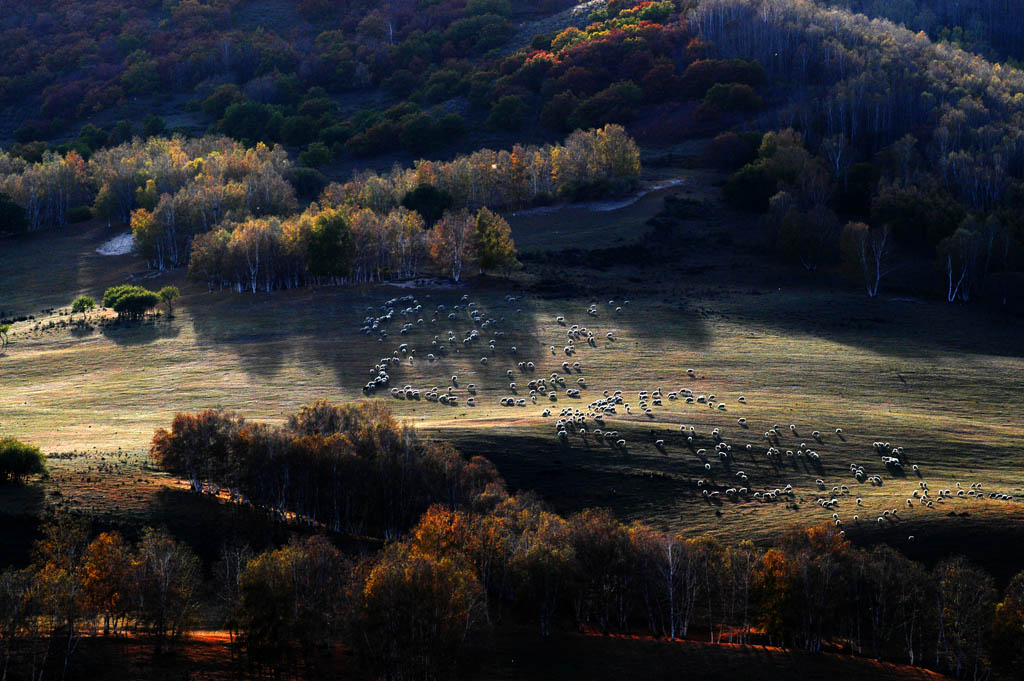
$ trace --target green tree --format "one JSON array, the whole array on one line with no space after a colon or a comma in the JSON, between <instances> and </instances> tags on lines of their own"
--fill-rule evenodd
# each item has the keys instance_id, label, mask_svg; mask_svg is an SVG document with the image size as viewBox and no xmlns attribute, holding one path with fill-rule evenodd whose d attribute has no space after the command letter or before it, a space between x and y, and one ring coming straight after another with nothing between
<instances>
[{"instance_id":1,"label":"green tree","mask_svg":"<svg viewBox=\"0 0 1024 681\"><path fill-rule=\"evenodd\" d=\"M481 272L492 270L499 270L507 275L518 266L517 252L508 223L501 216L494 213L485 207L479 210L476 217L476 249Z\"/></svg>"},{"instance_id":2,"label":"green tree","mask_svg":"<svg viewBox=\"0 0 1024 681\"><path fill-rule=\"evenodd\" d=\"M307 245L308 250L309 270L314 276L327 277L348 277L351 273L354 256L354 245L352 233L347 217L339 210L325 210L314 218Z\"/></svg>"},{"instance_id":3,"label":"green tree","mask_svg":"<svg viewBox=\"0 0 1024 681\"><path fill-rule=\"evenodd\" d=\"M421 184L405 194L401 202L401 206L418 213L423 217L425 228L430 228L438 222L447 210L453 206L454 200L452 196L447 190L441 189L429 184Z\"/></svg>"},{"instance_id":4,"label":"green tree","mask_svg":"<svg viewBox=\"0 0 1024 681\"><path fill-rule=\"evenodd\" d=\"M173 301L177 299L180 295L178 287L168 285L160 289L157 293L161 302L167 304L168 314L169 316L173 317Z\"/></svg>"},{"instance_id":5,"label":"green tree","mask_svg":"<svg viewBox=\"0 0 1024 681\"><path fill-rule=\"evenodd\" d=\"M0 191L0 233L7 232L21 232L29 226L29 222L25 210L6 193Z\"/></svg>"},{"instance_id":6,"label":"green tree","mask_svg":"<svg viewBox=\"0 0 1024 681\"><path fill-rule=\"evenodd\" d=\"M73 301L71 308L72 313L83 313L87 312L95 307L95 300L88 296L80 296Z\"/></svg>"},{"instance_id":7,"label":"green tree","mask_svg":"<svg viewBox=\"0 0 1024 681\"><path fill-rule=\"evenodd\" d=\"M7 481L17 483L27 476L45 473L45 465L43 455L38 447L21 442L13 438L7 437L0 440L0 482Z\"/></svg>"}]
</instances>

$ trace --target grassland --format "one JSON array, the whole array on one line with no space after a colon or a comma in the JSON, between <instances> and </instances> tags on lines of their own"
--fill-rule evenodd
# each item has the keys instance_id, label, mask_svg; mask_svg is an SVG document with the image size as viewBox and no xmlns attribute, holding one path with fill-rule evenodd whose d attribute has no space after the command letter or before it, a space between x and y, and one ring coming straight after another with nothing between
<instances>
[{"instance_id":1,"label":"grassland","mask_svg":"<svg viewBox=\"0 0 1024 681\"><path fill-rule=\"evenodd\" d=\"M975 484L1024 499L1024 324L977 309L902 298L871 300L826 274L796 275L767 258L768 242L756 222L715 205L714 174L686 172L681 185L659 190L615 210L595 206L519 215L511 221L528 266L513 282L485 277L456 288L331 288L260 295L210 294L173 272L155 276L147 285L179 284L184 295L172 320L164 315L138 326L97 325L89 332L59 327L67 316L41 312L131 276L150 277L132 256L103 257L92 251L114 233L100 225L9 242L0 257L0 309L37 317L15 325L10 348L0 360L0 436L13 435L55 454L52 478L29 500L27 491L0 490L0 508L23 510L65 504L111 519L167 518L169 505L155 496L174 482L145 465L143 457L154 429L166 425L177 411L219 407L273 423L311 399L357 400L374 364L402 342L419 349L418 359L391 371L395 385L445 386L452 375L478 386L477 407L449 407L377 394L427 435L450 438L465 452L490 456L513 489L535 489L561 512L606 505L622 517L690 533L711 531L727 539L747 537L766 542L792 525L829 522L836 511L854 541L888 541L926 560L956 549L983 558L994 541L1008 547L1024 546L1024 505L1016 501L961 499L907 509L905 500L922 479L934 490ZM633 403L636 391L658 388L715 394L727 411L666 400L653 419L621 413L607 424L629 443L624 451L573 436L565 446L555 437L554 419L539 416L543 406L582 408L605 390L622 390ZM509 395L505 371L526 360L537 362L536 377L560 369L566 329L556 319L594 329L598 347L580 347L584 399L507 409L497 399ZM495 318L507 333L493 353L457 347L439 363L424 360L433 336L462 335L474 326L464 313L429 323L435 305L457 305L464 294ZM382 343L357 331L386 299L409 294L424 305L425 325L400 337L401 319ZM742 468L753 491L794 485L793 503L707 502L699 495L699 478L727 487ZM762 433L781 424L783 452L821 430L820 465L768 462ZM696 213L674 230L641 237L666 193L696 199ZM708 448L713 427L735 448L731 467L715 462L709 475L678 429L682 424L695 426L698 447ZM888 473L870 444L879 439L906 448L907 478ZM836 510L819 508L817 479L851 488ZM850 462L883 476L883 485L859 484L849 473ZM882 510L899 507L899 520L875 522Z\"/></svg>"}]
</instances>

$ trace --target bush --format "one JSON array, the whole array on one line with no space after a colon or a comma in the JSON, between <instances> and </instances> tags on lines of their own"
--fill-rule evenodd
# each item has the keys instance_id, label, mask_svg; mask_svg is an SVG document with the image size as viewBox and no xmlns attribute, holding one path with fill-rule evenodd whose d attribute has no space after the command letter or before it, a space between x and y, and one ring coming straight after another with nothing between
<instances>
[{"instance_id":1,"label":"bush","mask_svg":"<svg viewBox=\"0 0 1024 681\"><path fill-rule=\"evenodd\" d=\"M298 159L301 165L313 168L325 165L331 161L332 157L331 150L324 144L320 142L314 142L305 150L299 154Z\"/></svg>"},{"instance_id":2,"label":"bush","mask_svg":"<svg viewBox=\"0 0 1024 681\"><path fill-rule=\"evenodd\" d=\"M759 110L763 104L760 97L756 94L751 86L740 83L717 83L710 88L705 96L705 101L713 105L721 111L732 112L736 111L747 112Z\"/></svg>"},{"instance_id":3,"label":"bush","mask_svg":"<svg viewBox=\"0 0 1024 681\"><path fill-rule=\"evenodd\" d=\"M16 483L21 481L24 477L45 472L45 466L43 456L39 448L34 446L23 443L13 438L8 437L0 439L0 482L12 481Z\"/></svg>"},{"instance_id":4,"label":"bush","mask_svg":"<svg viewBox=\"0 0 1024 681\"><path fill-rule=\"evenodd\" d=\"M582 129L598 127L608 123L627 123L635 117L635 108L642 102L643 96L641 89L631 81L623 81L614 84L581 102L569 120L570 128L575 129Z\"/></svg>"},{"instance_id":5,"label":"bush","mask_svg":"<svg viewBox=\"0 0 1024 681\"><path fill-rule=\"evenodd\" d=\"M299 147L311 143L316 137L317 125L315 119L309 116L292 116L284 119L280 129L280 139L286 145Z\"/></svg>"},{"instance_id":6,"label":"bush","mask_svg":"<svg viewBox=\"0 0 1024 681\"><path fill-rule=\"evenodd\" d=\"M747 210L763 212L768 208L769 200L777 192L777 180L769 169L760 164L748 164L728 178L723 190L724 197L733 206Z\"/></svg>"},{"instance_id":7,"label":"bush","mask_svg":"<svg viewBox=\"0 0 1024 681\"><path fill-rule=\"evenodd\" d=\"M492 106L488 121L488 125L494 128L506 130L517 130L523 125L527 111L527 107L523 97L516 95L507 95L502 97Z\"/></svg>"},{"instance_id":8,"label":"bush","mask_svg":"<svg viewBox=\"0 0 1024 681\"><path fill-rule=\"evenodd\" d=\"M735 169L755 160L762 135L755 133L745 133L741 135L731 132L723 132L717 136L708 144L704 153L706 161L713 166L725 169Z\"/></svg>"},{"instance_id":9,"label":"bush","mask_svg":"<svg viewBox=\"0 0 1024 681\"><path fill-rule=\"evenodd\" d=\"M420 113L408 117L404 122L399 138L402 148L413 153L421 153L437 146L441 141L437 124L430 116Z\"/></svg>"}]
</instances>

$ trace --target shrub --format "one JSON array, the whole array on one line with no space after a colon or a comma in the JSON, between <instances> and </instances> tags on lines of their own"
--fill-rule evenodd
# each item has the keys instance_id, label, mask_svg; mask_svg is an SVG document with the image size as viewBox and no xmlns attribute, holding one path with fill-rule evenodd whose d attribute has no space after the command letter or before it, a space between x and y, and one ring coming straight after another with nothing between
<instances>
[{"instance_id":1,"label":"shrub","mask_svg":"<svg viewBox=\"0 0 1024 681\"><path fill-rule=\"evenodd\" d=\"M746 112L759 110L763 103L761 99L749 85L740 83L717 83L710 88L705 96L705 101L713 105L720 110L729 112L738 111Z\"/></svg>"},{"instance_id":2,"label":"shrub","mask_svg":"<svg viewBox=\"0 0 1024 681\"><path fill-rule=\"evenodd\" d=\"M284 119L280 129L280 138L283 143L290 146L303 146L313 141L316 136L317 127L316 120L309 116L303 116L292 116Z\"/></svg>"},{"instance_id":3,"label":"shrub","mask_svg":"<svg viewBox=\"0 0 1024 681\"><path fill-rule=\"evenodd\" d=\"M488 125L492 127L507 130L515 130L521 127L525 120L527 109L524 99L518 95L507 95L502 97L492 106L488 121Z\"/></svg>"},{"instance_id":4,"label":"shrub","mask_svg":"<svg viewBox=\"0 0 1024 681\"><path fill-rule=\"evenodd\" d=\"M314 142L305 150L299 154L298 159L301 165L313 168L325 165L330 162L332 155L330 149L324 144L320 142Z\"/></svg>"},{"instance_id":5,"label":"shrub","mask_svg":"<svg viewBox=\"0 0 1024 681\"><path fill-rule=\"evenodd\" d=\"M770 170L761 164L748 164L728 178L723 189L724 196L728 202L734 206L747 210L762 212L766 210L770 199L777 191L777 180Z\"/></svg>"}]
</instances>

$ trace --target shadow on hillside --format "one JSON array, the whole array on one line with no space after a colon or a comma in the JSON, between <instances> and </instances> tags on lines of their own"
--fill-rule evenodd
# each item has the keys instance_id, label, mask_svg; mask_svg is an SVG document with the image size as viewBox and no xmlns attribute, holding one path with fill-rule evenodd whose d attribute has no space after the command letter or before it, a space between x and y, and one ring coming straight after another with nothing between
<instances>
[{"instance_id":1,"label":"shadow on hillside","mask_svg":"<svg viewBox=\"0 0 1024 681\"><path fill-rule=\"evenodd\" d=\"M106 287L124 281L128 273L138 265L137 259L130 255L110 257L96 255L95 250L110 238L127 230L123 227L108 228L105 224L94 221L60 228L43 230L0 240L0 309L6 316L38 315L42 309L69 305L74 296L81 292L99 298Z\"/></svg>"},{"instance_id":2,"label":"shadow on hillside","mask_svg":"<svg viewBox=\"0 0 1024 681\"><path fill-rule=\"evenodd\" d=\"M766 326L792 333L811 335L887 355L901 357L953 352L1008 357L1024 357L1024 320L1003 315L980 306L951 305L937 301L904 299L872 299L850 293L833 294L824 290L808 290L804 292L769 293L734 298L736 304L727 305L733 316L753 326Z\"/></svg>"},{"instance_id":3,"label":"shadow on hillside","mask_svg":"<svg viewBox=\"0 0 1024 681\"><path fill-rule=\"evenodd\" d=\"M183 489L167 487L157 492L148 512L144 524L164 528L178 539L187 542L196 552L204 563L208 565L217 561L224 546L234 544L247 546L257 551L286 542L291 531L296 529L273 520L267 514L242 505Z\"/></svg>"}]
</instances>

